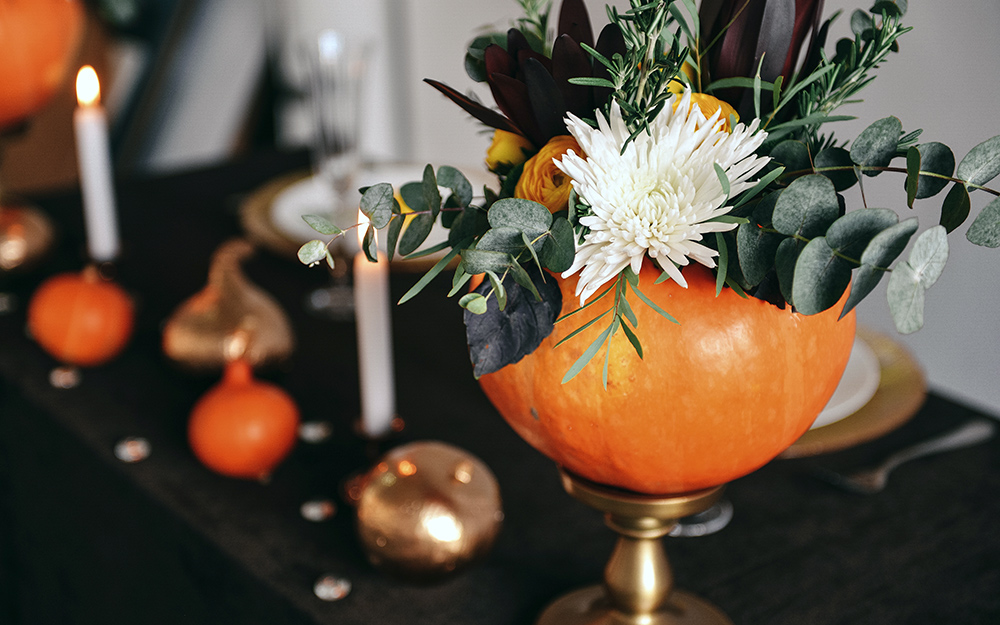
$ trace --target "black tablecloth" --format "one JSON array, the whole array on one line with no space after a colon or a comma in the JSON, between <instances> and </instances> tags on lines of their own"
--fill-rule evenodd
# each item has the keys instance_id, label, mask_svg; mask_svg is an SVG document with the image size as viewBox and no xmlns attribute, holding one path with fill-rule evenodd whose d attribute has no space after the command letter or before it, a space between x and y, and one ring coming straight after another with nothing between
<instances>
[{"instance_id":1,"label":"black tablecloth","mask_svg":"<svg viewBox=\"0 0 1000 625\"><path fill-rule=\"evenodd\" d=\"M27 624L143 623L198 624L509 624L530 622L544 605L562 592L598 581L615 539L597 513L570 498L560 487L554 465L513 435L476 386L467 359L460 311L441 280L417 300L394 311L398 402L408 428L393 442L441 439L475 453L495 471L507 514L500 540L485 561L439 585L414 585L391 579L368 566L356 541L351 511L338 497L345 478L370 464L370 452L350 431L359 406L354 325L309 317L301 304L306 292L327 282L326 274L262 251L245 266L252 280L278 297L293 321L299 345L288 366L267 375L297 399L305 420L329 420L335 433L322 444L300 444L267 484L226 479L203 468L188 450L184 430L192 403L216 380L191 376L167 364L159 349L159 328L177 304L203 286L210 254L221 241L239 233L236 211L241 196L280 172L305 166L305 155L267 154L227 166L168 177L126 181L118 187L125 253L118 266L119 278L140 304L135 337L123 355L110 364L85 371L76 389L53 389L47 379L55 363L24 335L24 300L40 279L56 271L80 268L83 246L79 196L71 192L36 199L62 226L57 253L36 273L7 279L3 287L20 296L22 306L0 320L0 623ZM816 463L837 469L865 464L900 446L958 425L977 412L934 394L916 417L893 434L854 449L814 459L776 462L728 486L736 517L715 536L666 540L678 585L706 597L741 624L1000 623L1000 442L914 462L896 471L886 492L869 497L847 494L821 484L808 471ZM313 595L313 583L327 573L350 579L354 589L345 600L327 604ZM114 443L125 436L144 436L153 446L148 460L128 465L113 457ZM313 498L333 498L341 504L337 516L320 524L302 519L299 505ZM413 274L394 274L391 286L397 298L417 279Z\"/></svg>"}]
</instances>

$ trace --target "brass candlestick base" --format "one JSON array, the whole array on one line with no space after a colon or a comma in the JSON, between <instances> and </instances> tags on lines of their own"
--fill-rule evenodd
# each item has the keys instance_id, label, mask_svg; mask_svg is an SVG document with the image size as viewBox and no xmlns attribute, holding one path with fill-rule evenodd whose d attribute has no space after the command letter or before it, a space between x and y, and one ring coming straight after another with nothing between
<instances>
[{"instance_id":1,"label":"brass candlestick base","mask_svg":"<svg viewBox=\"0 0 1000 625\"><path fill-rule=\"evenodd\" d=\"M604 584L584 588L565 595L547 607L538 620L536 625L732 625L732 621L715 607L691 594L673 589L673 576L660 539L669 532L678 519L709 509L722 495L722 487L673 496L652 496L606 487L561 470L562 483L568 493L582 502L605 513L607 525L620 536L605 569Z\"/></svg>"}]
</instances>

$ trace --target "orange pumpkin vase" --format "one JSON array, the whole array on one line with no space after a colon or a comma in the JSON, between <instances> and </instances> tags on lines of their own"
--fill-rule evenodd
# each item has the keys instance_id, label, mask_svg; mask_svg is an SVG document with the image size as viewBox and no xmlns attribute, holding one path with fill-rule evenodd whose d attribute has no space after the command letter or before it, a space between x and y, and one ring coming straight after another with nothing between
<instances>
[{"instance_id":1,"label":"orange pumpkin vase","mask_svg":"<svg viewBox=\"0 0 1000 625\"><path fill-rule=\"evenodd\" d=\"M653 285L660 272L647 261L639 275L641 291L680 322L670 323L629 291L628 298L637 319L644 356L641 360L621 331L611 340L607 389L602 386L603 349L576 378L562 385L563 376L610 322L607 317L555 349L555 343L611 306L613 295L560 323L535 351L518 362L480 378L480 385L508 423L527 442L567 470L599 483L653 495L676 494L716 486L750 473L778 455L807 430L835 390L850 354L856 327L853 312L838 322L841 306L808 317L754 298L743 298L727 287L716 297L714 275L703 266L692 264L683 270L689 286L686 290L672 281ZM564 314L579 308L575 276L561 281Z\"/></svg>"},{"instance_id":2,"label":"orange pumpkin vase","mask_svg":"<svg viewBox=\"0 0 1000 625\"><path fill-rule=\"evenodd\" d=\"M222 380L203 395L192 410L188 427L189 444L198 459L209 469L226 476L247 479L264 479L288 456L296 443L300 412L293 400L280 388L272 384L255 379L250 363L243 359L236 359L227 364Z\"/></svg>"},{"instance_id":3,"label":"orange pumpkin vase","mask_svg":"<svg viewBox=\"0 0 1000 625\"><path fill-rule=\"evenodd\" d=\"M0 49L4 50L0 68L0 129L27 119L45 105L60 86L82 38L84 27L84 13L82 5L78 0L3 0L0 4Z\"/></svg>"},{"instance_id":4,"label":"orange pumpkin vase","mask_svg":"<svg viewBox=\"0 0 1000 625\"><path fill-rule=\"evenodd\" d=\"M114 358L124 349L132 333L134 322L133 302L121 287L102 278L95 267L89 266L79 273L65 273L54 276L42 283L32 296L27 312L29 332L45 351L63 363L85 367L100 365Z\"/></svg>"}]
</instances>

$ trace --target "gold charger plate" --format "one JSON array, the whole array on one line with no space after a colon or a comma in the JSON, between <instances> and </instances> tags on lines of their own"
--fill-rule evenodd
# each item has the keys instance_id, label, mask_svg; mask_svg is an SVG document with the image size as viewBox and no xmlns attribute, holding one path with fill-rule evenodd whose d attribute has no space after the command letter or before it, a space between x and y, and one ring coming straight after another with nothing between
<instances>
[{"instance_id":1,"label":"gold charger plate","mask_svg":"<svg viewBox=\"0 0 1000 625\"><path fill-rule=\"evenodd\" d=\"M900 343L885 335L859 326L858 334L871 348L878 358L881 376L878 388L869 402L855 413L831 424L808 431L779 457L785 459L806 457L837 451L881 437L906 423L923 405L926 395L926 381L921 369L913 357Z\"/></svg>"}]
</instances>

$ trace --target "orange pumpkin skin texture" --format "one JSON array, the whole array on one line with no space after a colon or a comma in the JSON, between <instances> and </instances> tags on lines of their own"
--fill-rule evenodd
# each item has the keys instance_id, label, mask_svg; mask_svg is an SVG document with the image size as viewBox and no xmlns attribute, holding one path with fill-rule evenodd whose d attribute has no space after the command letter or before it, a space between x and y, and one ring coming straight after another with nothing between
<instances>
[{"instance_id":1,"label":"orange pumpkin skin texture","mask_svg":"<svg viewBox=\"0 0 1000 625\"><path fill-rule=\"evenodd\" d=\"M646 357L641 360L621 331L612 339L606 391L602 383L603 349L578 376L563 386L560 379L610 322L608 316L554 350L557 341L613 305L613 295L560 323L532 354L480 379L480 385L508 423L528 443L566 469L599 483L648 494L674 494L720 485L754 471L787 448L808 429L835 390L849 357L855 333L854 312L837 322L841 304L818 315L804 316L753 298L744 299L728 288L715 297L715 279L710 270L694 264L683 269L690 288L684 289L671 280L653 285L660 272L647 262L640 273L640 290L681 323L673 325L629 292L628 299L638 319L637 331ZM575 276L561 282L564 314L579 308Z\"/></svg>"},{"instance_id":2,"label":"orange pumpkin skin texture","mask_svg":"<svg viewBox=\"0 0 1000 625\"><path fill-rule=\"evenodd\" d=\"M114 358L124 349L131 335L134 323L134 313L132 301L122 288L114 283L101 278L95 268L87 267L83 272L59 274L45 281L33 294L27 313L29 332L47 353L67 364L88 367L102 364Z\"/></svg>"},{"instance_id":3,"label":"orange pumpkin skin texture","mask_svg":"<svg viewBox=\"0 0 1000 625\"><path fill-rule=\"evenodd\" d=\"M0 71L0 128L22 121L44 106L60 86L75 55L84 30L84 13L81 3L76 0L2 0L0 4L0 48L4 51Z\"/></svg>"},{"instance_id":4,"label":"orange pumpkin skin texture","mask_svg":"<svg viewBox=\"0 0 1000 625\"><path fill-rule=\"evenodd\" d=\"M295 445L299 423L299 411L293 400L280 388L272 384L256 380L247 361L240 359L227 364L222 380L199 399L191 413L188 429L189 444L198 459L211 470L230 477L249 479L265 479L288 455Z\"/></svg>"}]
</instances>

